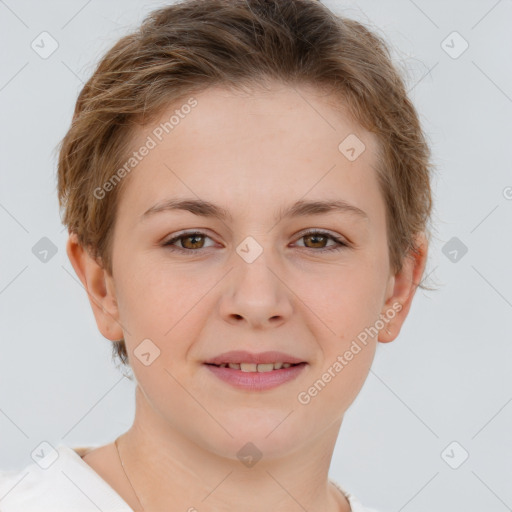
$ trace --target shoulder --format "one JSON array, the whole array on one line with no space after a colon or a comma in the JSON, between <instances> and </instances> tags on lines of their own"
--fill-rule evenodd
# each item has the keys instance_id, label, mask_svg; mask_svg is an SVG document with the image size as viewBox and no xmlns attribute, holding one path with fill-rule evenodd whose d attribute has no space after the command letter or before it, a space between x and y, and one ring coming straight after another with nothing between
<instances>
[{"instance_id":1,"label":"shoulder","mask_svg":"<svg viewBox=\"0 0 512 512\"><path fill-rule=\"evenodd\" d=\"M78 512L96 512L100 510L108 510L114 512L132 512L127 505L100 476L93 471L81 458L79 454L87 452L89 448L83 447L74 449L62 444L55 448L48 443L44 443L40 451L32 454L34 462L19 470L0 470L0 512L68 512L72 510Z\"/></svg>"},{"instance_id":2,"label":"shoulder","mask_svg":"<svg viewBox=\"0 0 512 512\"><path fill-rule=\"evenodd\" d=\"M330 479L330 481L348 500L351 507L351 512L385 512L376 509L364 506L357 498L334 480Z\"/></svg>"}]
</instances>

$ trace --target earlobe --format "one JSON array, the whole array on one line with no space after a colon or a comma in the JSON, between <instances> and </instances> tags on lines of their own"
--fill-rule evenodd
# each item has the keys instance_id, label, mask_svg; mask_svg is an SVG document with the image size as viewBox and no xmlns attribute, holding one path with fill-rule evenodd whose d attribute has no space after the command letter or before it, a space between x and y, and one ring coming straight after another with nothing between
<instances>
[{"instance_id":1,"label":"earlobe","mask_svg":"<svg viewBox=\"0 0 512 512\"><path fill-rule=\"evenodd\" d=\"M378 341L385 343L393 341L398 335L411 307L412 301L423 274L426 265L428 250L428 241L424 233L420 233L416 238L416 242L417 252L411 251L404 260L402 269L394 276L390 276L389 287L391 294L388 292L384 307L381 313L381 317L385 324L384 328L379 332Z\"/></svg>"},{"instance_id":2,"label":"earlobe","mask_svg":"<svg viewBox=\"0 0 512 512\"><path fill-rule=\"evenodd\" d=\"M98 328L103 336L112 341L123 338L123 331L119 322L119 313L113 279L101 265L97 260L93 258L85 248L79 243L76 233L70 233L66 247L66 251L70 261L88 296L95 318Z\"/></svg>"}]
</instances>

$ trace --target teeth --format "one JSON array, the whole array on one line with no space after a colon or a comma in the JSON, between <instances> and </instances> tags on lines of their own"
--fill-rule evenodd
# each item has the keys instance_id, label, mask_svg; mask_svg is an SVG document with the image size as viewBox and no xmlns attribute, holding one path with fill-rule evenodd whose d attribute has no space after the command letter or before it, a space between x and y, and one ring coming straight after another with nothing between
<instances>
[{"instance_id":1,"label":"teeth","mask_svg":"<svg viewBox=\"0 0 512 512\"><path fill-rule=\"evenodd\" d=\"M273 371L274 369L274 364L272 363L269 363L265 364L258 364L257 367L257 371L260 372L266 372Z\"/></svg>"},{"instance_id":2,"label":"teeth","mask_svg":"<svg viewBox=\"0 0 512 512\"><path fill-rule=\"evenodd\" d=\"M224 363L217 365L224 368L228 367L232 369L240 370L244 372L267 372L283 368L289 368L293 364L289 363L275 362L277 363L262 363L258 364L254 363Z\"/></svg>"}]
</instances>

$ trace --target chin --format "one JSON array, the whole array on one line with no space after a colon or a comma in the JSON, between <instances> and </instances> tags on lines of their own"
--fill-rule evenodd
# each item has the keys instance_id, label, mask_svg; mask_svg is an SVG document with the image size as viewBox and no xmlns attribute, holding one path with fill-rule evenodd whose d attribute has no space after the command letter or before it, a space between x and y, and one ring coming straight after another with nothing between
<instances>
[{"instance_id":1,"label":"chin","mask_svg":"<svg viewBox=\"0 0 512 512\"><path fill-rule=\"evenodd\" d=\"M306 441L306 435L303 426L296 424L296 419L292 419L293 413L288 418L289 410L285 413L274 414L269 418L267 413L265 418L263 411L258 419L256 414L252 414L252 421L246 418L239 417L239 421L225 422L221 423L232 436L220 431L213 442L211 438L207 441L210 450L218 455L231 459L239 459L242 463L245 456L254 459L262 457L266 459L278 458L286 456L301 448ZM212 431L210 428L204 435L211 435Z\"/></svg>"}]
</instances>

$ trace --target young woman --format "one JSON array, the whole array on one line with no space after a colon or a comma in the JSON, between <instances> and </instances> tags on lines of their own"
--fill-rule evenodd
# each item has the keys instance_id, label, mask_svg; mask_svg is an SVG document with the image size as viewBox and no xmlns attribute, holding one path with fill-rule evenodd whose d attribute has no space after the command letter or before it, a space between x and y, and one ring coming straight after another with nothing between
<instances>
[{"instance_id":1,"label":"young woman","mask_svg":"<svg viewBox=\"0 0 512 512\"><path fill-rule=\"evenodd\" d=\"M86 290L99 329L136 378L136 416L132 427L107 445L87 448L45 447L40 462L21 472L3 476L0 511L140 511L357 512L372 511L328 476L331 458L345 412L357 396L370 370L377 344L397 338L425 269L431 204L429 151L416 114L384 42L358 22L337 16L314 0L187 0L154 11L136 32L121 39L103 58L79 95L72 124L62 143L58 171L58 194L70 235L66 251Z\"/></svg>"}]
</instances>

